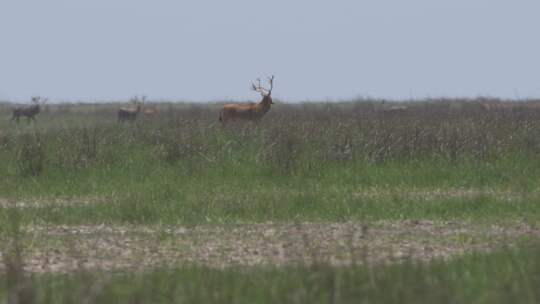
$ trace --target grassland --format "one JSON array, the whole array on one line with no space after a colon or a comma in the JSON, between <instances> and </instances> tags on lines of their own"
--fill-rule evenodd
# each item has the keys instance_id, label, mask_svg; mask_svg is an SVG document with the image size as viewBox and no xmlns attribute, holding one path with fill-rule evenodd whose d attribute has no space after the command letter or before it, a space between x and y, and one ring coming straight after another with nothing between
<instances>
[{"instance_id":1,"label":"grassland","mask_svg":"<svg viewBox=\"0 0 540 304\"><path fill-rule=\"evenodd\" d=\"M374 101L276 105L259 123L239 123L223 126L217 121L219 105L157 104L158 113L131 123L118 124L115 115L118 104L48 105L33 123L9 122L9 105L0 106L0 158L0 222L4 256L18 256L21 251L19 273L46 273L30 277L11 275L9 263L4 267L6 286L11 279L33 287L20 291L43 303L52 295L57 303L87 295L91 302L121 301L166 302L351 302L363 299L367 302L468 302L491 303L511 299L534 303L539 295L532 287L539 281L534 244L540 234L537 228L540 217L540 111L534 100L512 104L494 100L431 100L397 104ZM152 281L147 290L138 287ZM98 291L85 289L96 284Z\"/></svg>"},{"instance_id":2,"label":"grassland","mask_svg":"<svg viewBox=\"0 0 540 304\"><path fill-rule=\"evenodd\" d=\"M538 287L540 283L538 247L519 251L512 250L491 254L468 254L460 258L447 261L436 260L425 264L407 261L399 264L379 265L369 268L357 266L349 267L329 267L321 264L308 267L262 268L237 268L225 270L201 267L186 267L172 270L168 268L151 270L146 272L112 274L108 273L82 272L37 276L4 283L8 286L23 282L18 294L11 294L11 298L28 302L54 303L225 303L407 303L536 303L540 296Z\"/></svg>"}]
</instances>

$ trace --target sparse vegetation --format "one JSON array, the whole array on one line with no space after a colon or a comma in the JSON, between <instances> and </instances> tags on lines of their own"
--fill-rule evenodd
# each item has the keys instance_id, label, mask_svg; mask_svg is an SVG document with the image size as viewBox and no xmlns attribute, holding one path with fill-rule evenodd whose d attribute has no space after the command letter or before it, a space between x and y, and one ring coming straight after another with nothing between
<instances>
[{"instance_id":1,"label":"sparse vegetation","mask_svg":"<svg viewBox=\"0 0 540 304\"><path fill-rule=\"evenodd\" d=\"M363 102L336 104L326 103L293 105L281 104L259 123L243 122L222 126L218 121L219 106L162 104L159 117L124 125L115 122L115 105L50 105L40 121L30 125L13 125L7 120L2 123L0 165L3 181L0 185L1 197L19 200L38 198L102 196L108 198L110 204L89 208L83 213L78 206L61 212L77 214L77 219L71 216L49 216L50 212L42 211L31 221L82 222L181 223L287 220L334 221L362 219L427 218L433 219L472 218L537 218L540 171L538 155L540 151L540 111L526 107L524 103L511 108L486 110L479 101L440 101L412 103L398 113L385 110L389 103ZM443 197L420 200L408 198L407 192L472 191L479 195L464 197ZM127 218L124 211L135 200L145 206L139 215L133 208ZM506 204L506 197L497 196L495 192L509 192L516 204ZM367 192L387 193L375 198L363 195ZM447 207L450 200L462 208ZM234 211L223 208L234 205Z\"/></svg>"},{"instance_id":2,"label":"sparse vegetation","mask_svg":"<svg viewBox=\"0 0 540 304\"><path fill-rule=\"evenodd\" d=\"M230 269L216 269L196 266L170 267L138 272L90 272L82 270L64 274L35 275L16 282L23 285L1 284L0 292L12 299L23 299L20 303L219 303L227 302L242 303L428 303L537 303L539 299L540 270L538 248L525 248L507 249L493 254L471 254L445 261L439 259L426 263L408 261L398 264L366 266L334 267L323 265L276 267L238 267Z\"/></svg>"},{"instance_id":3,"label":"sparse vegetation","mask_svg":"<svg viewBox=\"0 0 540 304\"><path fill-rule=\"evenodd\" d=\"M19 224L25 227L119 226L150 227L209 227L242 225L273 222L282 225L294 223L389 223L422 221L472 223L478 227L527 224L534 232L540 218L540 110L535 100L512 104L497 100L435 100L411 102L405 105L370 100L340 103L284 104L279 102L258 122L231 122L224 126L218 121L221 105L173 104L155 104L154 114L127 124L117 123L118 104L47 105L38 120L30 124L17 124L10 121L10 106L0 105L0 162L0 226L9 226L13 210L20 210ZM331 295L338 302L349 302L358 299L374 302L394 302L398 298L406 302L496 302L500 299L534 303L539 297L531 287L537 280L534 250L526 246L497 253L473 254L425 264L412 260L396 265L356 266L349 268L322 265L234 267L226 270L214 270L198 265L180 265L174 270L145 270L140 274L80 272L65 275L42 275L30 278L33 300L45 302L52 297L61 303L87 294L83 287L105 282L90 302L105 302L117 296L128 302L139 296L145 302L219 301L234 302L326 302ZM441 240L467 245L479 241L468 233ZM23 247L38 250L47 246L23 236ZM156 282L147 292L137 287L145 281ZM202 292L208 288L217 290L214 298L207 298ZM277 284L275 290L264 284L250 285L258 280ZM65 294L55 293L49 286L64 286ZM493 265L500 265L505 271L496 272ZM204 278L213 278L213 283L203 284ZM55 242L54 237L47 236L45 242ZM241 297L241 290L254 291ZM471 281L461 280L466 272ZM466 281L476 288L464 287Z\"/></svg>"}]
</instances>

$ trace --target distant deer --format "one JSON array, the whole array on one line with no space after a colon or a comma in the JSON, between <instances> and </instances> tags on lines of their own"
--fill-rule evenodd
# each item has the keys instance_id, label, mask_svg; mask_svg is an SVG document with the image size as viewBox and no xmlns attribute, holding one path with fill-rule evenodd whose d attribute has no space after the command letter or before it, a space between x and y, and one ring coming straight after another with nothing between
<instances>
[{"instance_id":1,"label":"distant deer","mask_svg":"<svg viewBox=\"0 0 540 304\"><path fill-rule=\"evenodd\" d=\"M268 89L262 88L260 79L257 79L258 84L256 85L252 83L251 89L262 94L262 100L258 103L234 104L228 104L224 105L220 113L219 120L223 123L233 120L241 120L256 121L262 118L270 109L273 102L271 96L273 85L274 76L268 77L270 88Z\"/></svg>"},{"instance_id":2,"label":"distant deer","mask_svg":"<svg viewBox=\"0 0 540 304\"><path fill-rule=\"evenodd\" d=\"M149 108L147 107L146 106L142 112L143 114L146 118L151 118L157 116L158 112L157 108L153 107Z\"/></svg>"},{"instance_id":3,"label":"distant deer","mask_svg":"<svg viewBox=\"0 0 540 304\"><path fill-rule=\"evenodd\" d=\"M403 112L408 109L408 107L403 105L398 105L394 104L394 105L386 103L386 100L382 100L380 108L378 110L382 112L393 113Z\"/></svg>"},{"instance_id":4,"label":"distant deer","mask_svg":"<svg viewBox=\"0 0 540 304\"><path fill-rule=\"evenodd\" d=\"M47 100L47 98L42 99L41 97L37 96L33 97L32 98L32 105L26 106L16 107L18 108L13 109L12 121L16 120L18 123L21 116L26 116L28 121L33 120L35 121L35 116L40 113L40 101L44 104Z\"/></svg>"},{"instance_id":5,"label":"distant deer","mask_svg":"<svg viewBox=\"0 0 540 304\"><path fill-rule=\"evenodd\" d=\"M118 122L126 122L135 121L138 115L141 111L142 105L147 97L143 96L141 101L140 102L138 97L135 97L130 100L132 103L136 105L136 107L134 108L120 108L117 113Z\"/></svg>"}]
</instances>

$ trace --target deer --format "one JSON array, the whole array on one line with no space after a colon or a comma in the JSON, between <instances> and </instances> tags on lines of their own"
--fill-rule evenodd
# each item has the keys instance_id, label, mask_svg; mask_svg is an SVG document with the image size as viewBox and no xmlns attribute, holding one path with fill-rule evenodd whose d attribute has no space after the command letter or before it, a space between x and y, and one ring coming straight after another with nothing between
<instances>
[{"instance_id":1,"label":"deer","mask_svg":"<svg viewBox=\"0 0 540 304\"><path fill-rule=\"evenodd\" d=\"M145 108L142 113L143 113L144 117L149 118L151 118L157 116L158 112L157 108L153 107L149 108L145 107Z\"/></svg>"},{"instance_id":2,"label":"deer","mask_svg":"<svg viewBox=\"0 0 540 304\"><path fill-rule=\"evenodd\" d=\"M273 85L274 76L268 77L269 89L262 87L260 79L257 79L257 84L252 83L251 88L252 90L260 93L263 99L258 103L253 103L253 102L242 104L228 104L224 105L220 113L219 120L224 124L230 121L238 120L253 121L258 121L269 111L273 102L271 96Z\"/></svg>"},{"instance_id":3,"label":"deer","mask_svg":"<svg viewBox=\"0 0 540 304\"><path fill-rule=\"evenodd\" d=\"M393 105L390 103L389 105L384 98L380 104L381 105L378 110L382 112L391 113L397 113L406 111L408 108L407 106L403 105L399 105L395 104Z\"/></svg>"},{"instance_id":4,"label":"deer","mask_svg":"<svg viewBox=\"0 0 540 304\"><path fill-rule=\"evenodd\" d=\"M46 98L42 98L38 96L35 96L31 98L33 104L28 106L24 106L18 107L13 109L12 121L16 120L18 123L21 116L25 116L27 117L27 121L34 120L35 122L35 116L39 114L41 109L40 106L40 100L44 105L48 99Z\"/></svg>"},{"instance_id":5,"label":"deer","mask_svg":"<svg viewBox=\"0 0 540 304\"><path fill-rule=\"evenodd\" d=\"M147 97L146 95L142 95L140 104L141 104L140 114L141 114L146 118L151 118L157 116L158 112L158 109L154 106L148 107L146 103L147 99ZM138 101L138 97L135 97L134 100L137 101Z\"/></svg>"},{"instance_id":6,"label":"deer","mask_svg":"<svg viewBox=\"0 0 540 304\"><path fill-rule=\"evenodd\" d=\"M130 100L130 101L137 106L134 108L130 108L124 107L119 109L117 113L117 116L118 122L126 122L135 121L137 117L137 116L141 111L142 105L144 102L146 98L145 96L142 97L142 101L139 101L139 99L137 96Z\"/></svg>"}]
</instances>

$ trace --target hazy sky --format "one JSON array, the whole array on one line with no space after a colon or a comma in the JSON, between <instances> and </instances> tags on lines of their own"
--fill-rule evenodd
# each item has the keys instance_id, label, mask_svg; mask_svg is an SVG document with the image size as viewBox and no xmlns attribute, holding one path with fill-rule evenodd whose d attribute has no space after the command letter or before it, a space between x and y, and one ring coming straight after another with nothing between
<instances>
[{"instance_id":1,"label":"hazy sky","mask_svg":"<svg viewBox=\"0 0 540 304\"><path fill-rule=\"evenodd\" d=\"M540 1L536 0L290 0L199 0L195 1L165 0L0 0L0 100L27 101L31 95L45 95L57 100L106 100L126 98L136 94L146 94L151 99L191 100L258 99L257 95L249 90L250 80L275 74L275 96L286 101L318 100L325 99L336 100L367 96L400 99L448 96L540 97Z\"/></svg>"}]
</instances>

